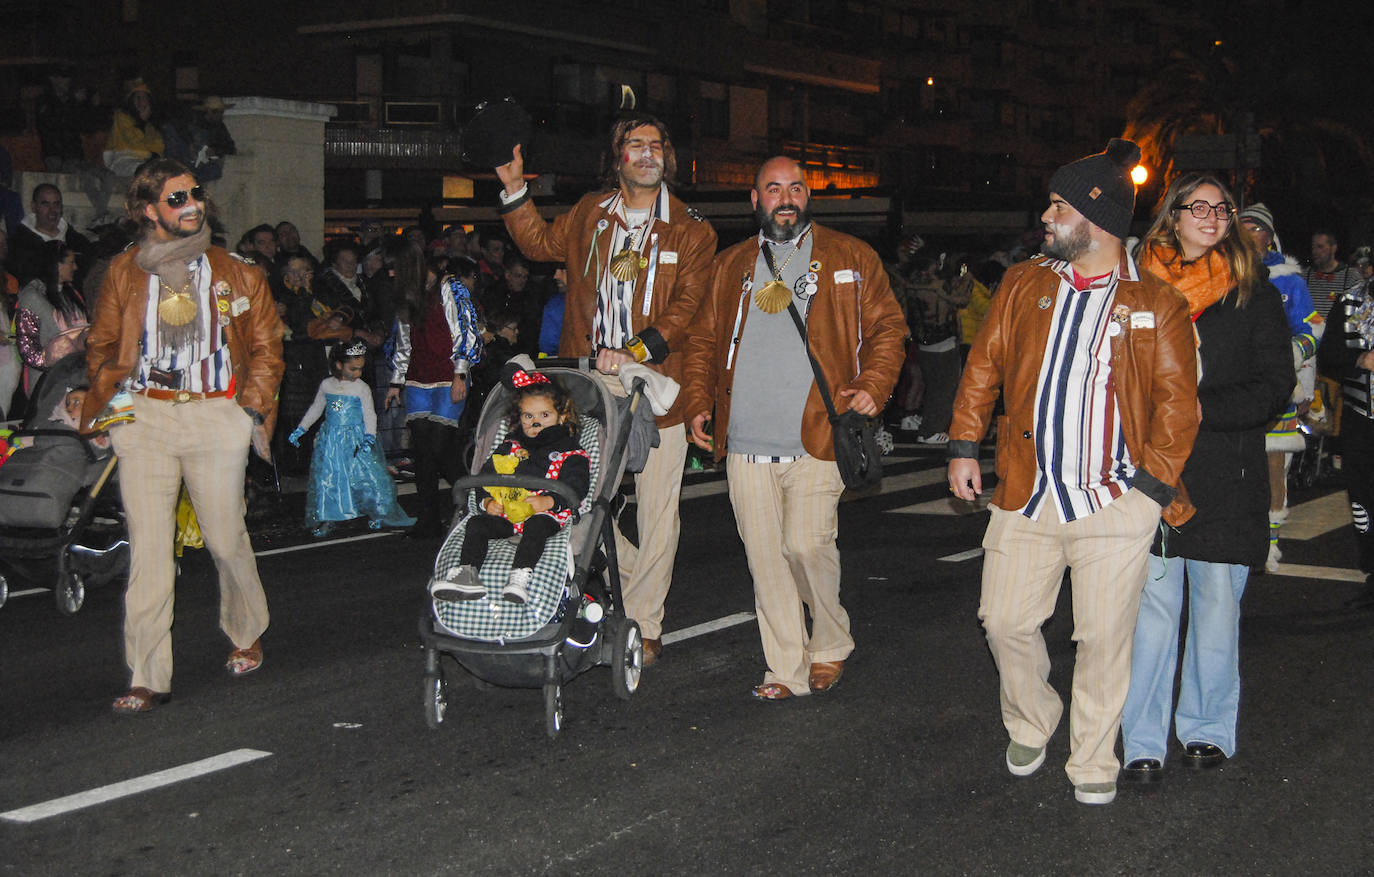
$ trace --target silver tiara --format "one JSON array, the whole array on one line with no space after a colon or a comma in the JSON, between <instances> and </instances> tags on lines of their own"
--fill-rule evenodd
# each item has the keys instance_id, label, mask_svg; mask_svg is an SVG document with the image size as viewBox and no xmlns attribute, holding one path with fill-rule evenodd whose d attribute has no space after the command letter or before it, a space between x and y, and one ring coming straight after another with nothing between
<instances>
[{"instance_id":1,"label":"silver tiara","mask_svg":"<svg viewBox=\"0 0 1374 877\"><path fill-rule=\"evenodd\" d=\"M366 343L362 341L356 341L344 349L344 355L350 357L365 356L368 349Z\"/></svg>"}]
</instances>

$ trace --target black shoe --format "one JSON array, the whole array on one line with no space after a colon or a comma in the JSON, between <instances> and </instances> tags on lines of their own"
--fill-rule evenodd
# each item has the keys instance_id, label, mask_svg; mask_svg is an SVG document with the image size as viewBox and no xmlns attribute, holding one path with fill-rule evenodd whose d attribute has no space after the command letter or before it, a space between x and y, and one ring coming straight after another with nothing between
<instances>
[{"instance_id":1,"label":"black shoe","mask_svg":"<svg viewBox=\"0 0 1374 877\"><path fill-rule=\"evenodd\" d=\"M1122 770L1121 779L1125 781L1141 783L1150 783L1162 780L1164 771L1162 761L1152 758L1141 758L1130 761Z\"/></svg>"},{"instance_id":2,"label":"black shoe","mask_svg":"<svg viewBox=\"0 0 1374 877\"><path fill-rule=\"evenodd\" d=\"M1195 769L1209 769L1217 767L1224 763L1227 759L1226 755L1215 745L1198 742L1191 742L1186 744L1183 759L1184 766Z\"/></svg>"}]
</instances>

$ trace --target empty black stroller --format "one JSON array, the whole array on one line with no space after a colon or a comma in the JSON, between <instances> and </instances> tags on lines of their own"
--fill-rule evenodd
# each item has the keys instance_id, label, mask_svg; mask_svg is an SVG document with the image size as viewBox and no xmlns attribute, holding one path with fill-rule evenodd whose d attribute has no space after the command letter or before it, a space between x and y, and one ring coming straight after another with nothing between
<instances>
[{"instance_id":1,"label":"empty black stroller","mask_svg":"<svg viewBox=\"0 0 1374 877\"><path fill-rule=\"evenodd\" d=\"M557 736L563 724L562 685L593 666L610 665L612 689L624 700L632 696L639 683L643 654L638 624L624 615L611 513L627 463L629 438L638 407L648 405L642 379L635 382L628 398L614 396L584 360L540 360L538 370L569 392L580 415L579 440L590 459L590 483L586 496L574 496L566 483L523 475L477 475L484 461L505 437L510 392L499 384L487 399L478 421L471 474L454 485L455 508L478 512L477 497L485 486L508 486L555 491L576 513L572 522L551 539L535 569L527 603L503 602L499 594L514 555L514 544L506 539L493 542L480 574L491 596L459 602L429 601L419 623L425 653L424 706L426 721L432 729L443 722L450 698L440 656L447 655L475 678L477 685L543 689L547 734ZM436 576L456 564L462 540L461 515L455 514L455 525L435 561Z\"/></svg>"},{"instance_id":2,"label":"empty black stroller","mask_svg":"<svg viewBox=\"0 0 1374 877\"><path fill-rule=\"evenodd\" d=\"M58 609L67 616L76 613L84 603L86 586L104 584L128 572L128 543L122 507L112 485L117 473L117 456L53 417L72 391L86 388L84 354L73 354L52 365L35 386L23 427L12 434L11 441L20 446L0 468L0 606L8 597L11 577L34 583L51 583Z\"/></svg>"}]
</instances>

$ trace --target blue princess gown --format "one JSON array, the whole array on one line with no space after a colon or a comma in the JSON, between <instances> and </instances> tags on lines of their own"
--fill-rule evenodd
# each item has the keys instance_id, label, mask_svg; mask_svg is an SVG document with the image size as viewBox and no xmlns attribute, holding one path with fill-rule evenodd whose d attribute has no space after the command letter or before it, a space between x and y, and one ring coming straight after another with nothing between
<instances>
[{"instance_id":1,"label":"blue princess gown","mask_svg":"<svg viewBox=\"0 0 1374 877\"><path fill-rule=\"evenodd\" d=\"M405 513L397 501L395 487L386 469L380 448L375 441L364 442L365 436L376 436L376 421L370 388L362 381L343 381L330 376L322 382L314 400L302 419L299 428L305 431L323 415L324 421L315 442L307 491L305 517L307 527L314 527L323 522L344 521L366 516L374 527L410 527L416 520Z\"/></svg>"}]
</instances>

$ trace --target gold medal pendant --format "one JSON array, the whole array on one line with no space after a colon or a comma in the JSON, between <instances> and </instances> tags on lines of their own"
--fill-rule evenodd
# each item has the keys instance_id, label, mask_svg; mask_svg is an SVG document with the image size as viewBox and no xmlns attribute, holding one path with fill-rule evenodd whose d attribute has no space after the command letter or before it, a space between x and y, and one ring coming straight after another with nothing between
<instances>
[{"instance_id":1,"label":"gold medal pendant","mask_svg":"<svg viewBox=\"0 0 1374 877\"><path fill-rule=\"evenodd\" d=\"M631 249L627 248L618 253L610 261L610 273L618 281L632 283L637 279L641 266L641 260L638 254Z\"/></svg>"},{"instance_id":2,"label":"gold medal pendant","mask_svg":"<svg viewBox=\"0 0 1374 877\"><path fill-rule=\"evenodd\" d=\"M787 308L792 299L792 291L785 283L775 279L765 284L754 293L754 303L759 309L768 314L778 314Z\"/></svg>"},{"instance_id":3,"label":"gold medal pendant","mask_svg":"<svg viewBox=\"0 0 1374 877\"><path fill-rule=\"evenodd\" d=\"M179 327L187 324L196 316L197 310L196 305L188 291L183 291L169 295L158 303L157 310L159 319L167 325Z\"/></svg>"}]
</instances>

